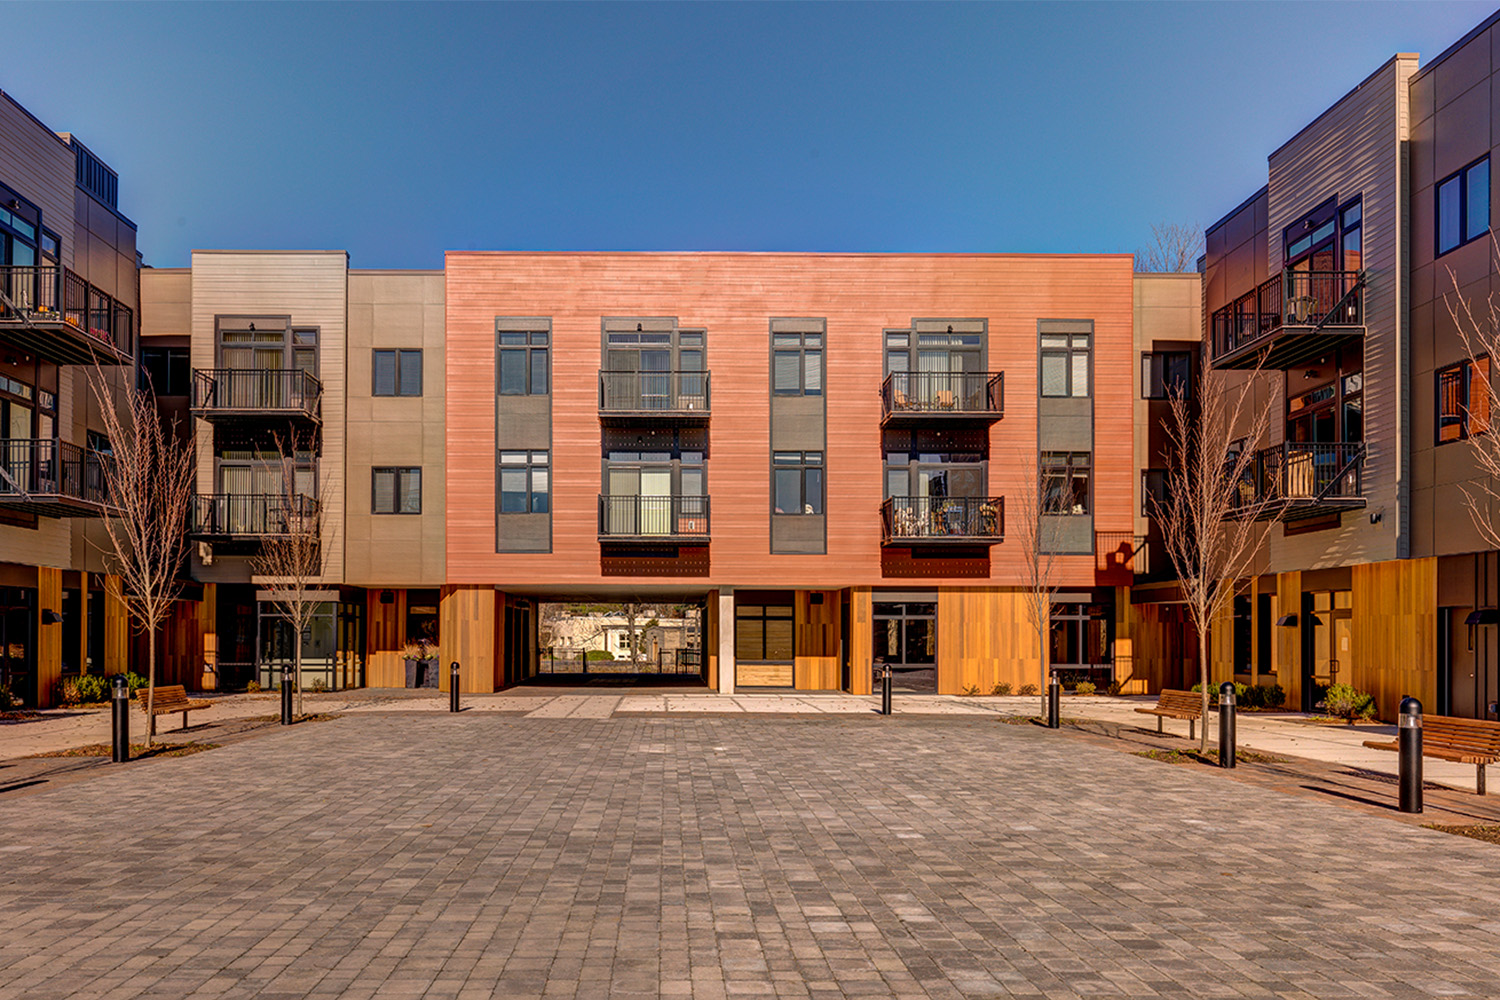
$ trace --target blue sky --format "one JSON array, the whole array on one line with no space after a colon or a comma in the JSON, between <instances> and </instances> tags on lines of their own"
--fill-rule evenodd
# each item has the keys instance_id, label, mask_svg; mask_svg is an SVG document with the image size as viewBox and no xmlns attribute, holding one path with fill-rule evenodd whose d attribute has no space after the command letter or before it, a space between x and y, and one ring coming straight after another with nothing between
<instances>
[{"instance_id":1,"label":"blue sky","mask_svg":"<svg viewBox=\"0 0 1500 1000\"><path fill-rule=\"evenodd\" d=\"M147 264L182 266L193 248L343 248L355 267L440 267L444 249L710 249L864 251L1132 252L1147 242L1152 222L1211 223L1265 182L1265 156L1398 50L1433 57L1494 10L1490 3L681 4L6 4L0 85L52 128L74 132L120 173L120 209L136 221Z\"/></svg>"}]
</instances>

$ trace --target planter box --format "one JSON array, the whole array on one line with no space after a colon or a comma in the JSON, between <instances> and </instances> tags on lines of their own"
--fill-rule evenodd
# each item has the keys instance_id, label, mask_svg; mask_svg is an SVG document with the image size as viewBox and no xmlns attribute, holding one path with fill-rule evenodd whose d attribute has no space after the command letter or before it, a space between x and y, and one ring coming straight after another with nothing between
<instances>
[{"instance_id":1,"label":"planter box","mask_svg":"<svg viewBox=\"0 0 1500 1000\"><path fill-rule=\"evenodd\" d=\"M405 688L438 688L437 666L438 662L437 657L422 660L407 658L405 662Z\"/></svg>"}]
</instances>

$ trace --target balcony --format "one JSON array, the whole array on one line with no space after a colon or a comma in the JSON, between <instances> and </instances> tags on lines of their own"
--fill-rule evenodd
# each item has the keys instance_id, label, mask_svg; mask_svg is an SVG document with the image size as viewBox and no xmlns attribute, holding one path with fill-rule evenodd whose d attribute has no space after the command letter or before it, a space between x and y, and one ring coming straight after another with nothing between
<instances>
[{"instance_id":1,"label":"balcony","mask_svg":"<svg viewBox=\"0 0 1500 1000\"><path fill-rule=\"evenodd\" d=\"M1218 369L1251 369L1259 366L1271 370L1285 370L1309 363L1347 343L1364 339L1365 331L1365 271L1312 272L1288 269L1211 316L1211 363Z\"/></svg>"},{"instance_id":2,"label":"balcony","mask_svg":"<svg viewBox=\"0 0 1500 1000\"><path fill-rule=\"evenodd\" d=\"M205 540L260 540L269 537L294 534L317 524L318 502L315 498L300 495L291 500L280 494L214 494L195 496L188 535Z\"/></svg>"},{"instance_id":3,"label":"balcony","mask_svg":"<svg viewBox=\"0 0 1500 1000\"><path fill-rule=\"evenodd\" d=\"M1366 452L1364 443L1314 443L1291 442L1257 452L1238 484L1240 507L1231 517L1252 517L1257 520L1294 521L1364 508L1367 504L1362 489L1362 468Z\"/></svg>"},{"instance_id":4,"label":"balcony","mask_svg":"<svg viewBox=\"0 0 1500 1000\"><path fill-rule=\"evenodd\" d=\"M1004 373L970 372L896 372L888 375L882 386L882 426L909 426L927 423L962 421L992 424L1003 416L1004 398Z\"/></svg>"},{"instance_id":5,"label":"balcony","mask_svg":"<svg viewBox=\"0 0 1500 1000\"><path fill-rule=\"evenodd\" d=\"M96 452L52 439L0 439L0 507L56 518L103 516L114 509L107 503L107 488L103 464L107 459Z\"/></svg>"},{"instance_id":6,"label":"balcony","mask_svg":"<svg viewBox=\"0 0 1500 1000\"><path fill-rule=\"evenodd\" d=\"M890 497L881 506L884 545L929 545L934 544L993 545L1004 540L1004 497Z\"/></svg>"},{"instance_id":7,"label":"balcony","mask_svg":"<svg viewBox=\"0 0 1500 1000\"><path fill-rule=\"evenodd\" d=\"M1150 552L1147 536L1128 532L1095 531L1096 573L1106 575L1147 576L1150 572Z\"/></svg>"},{"instance_id":8,"label":"balcony","mask_svg":"<svg viewBox=\"0 0 1500 1000\"><path fill-rule=\"evenodd\" d=\"M279 419L317 424L320 420L321 382L302 369L211 369L193 371L191 413L208 421L245 421Z\"/></svg>"},{"instance_id":9,"label":"balcony","mask_svg":"<svg viewBox=\"0 0 1500 1000\"><path fill-rule=\"evenodd\" d=\"M669 496L599 495L598 537L600 541L684 544L707 544L710 538L709 498L705 496Z\"/></svg>"},{"instance_id":10,"label":"balcony","mask_svg":"<svg viewBox=\"0 0 1500 1000\"><path fill-rule=\"evenodd\" d=\"M634 423L642 421L707 424L710 414L710 375L703 371L637 372L599 371L599 413L601 421Z\"/></svg>"},{"instance_id":11,"label":"balcony","mask_svg":"<svg viewBox=\"0 0 1500 1000\"><path fill-rule=\"evenodd\" d=\"M68 269L55 266L9 266L0 266L0 336L45 361L63 365L129 364L134 356L134 327L133 312Z\"/></svg>"}]
</instances>

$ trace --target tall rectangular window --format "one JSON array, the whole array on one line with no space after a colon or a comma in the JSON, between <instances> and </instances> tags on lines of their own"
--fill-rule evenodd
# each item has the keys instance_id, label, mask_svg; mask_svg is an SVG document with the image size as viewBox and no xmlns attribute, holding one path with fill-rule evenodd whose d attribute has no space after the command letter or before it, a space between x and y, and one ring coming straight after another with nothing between
<instances>
[{"instance_id":1,"label":"tall rectangular window","mask_svg":"<svg viewBox=\"0 0 1500 1000\"><path fill-rule=\"evenodd\" d=\"M544 450L518 451L500 451L499 460L499 481L500 497L499 512L503 514L548 513L550 509L549 453Z\"/></svg>"},{"instance_id":2,"label":"tall rectangular window","mask_svg":"<svg viewBox=\"0 0 1500 1000\"><path fill-rule=\"evenodd\" d=\"M498 335L497 388L500 395L545 395L550 392L549 333L545 331L500 331Z\"/></svg>"},{"instance_id":3,"label":"tall rectangular window","mask_svg":"<svg viewBox=\"0 0 1500 1000\"><path fill-rule=\"evenodd\" d=\"M1041 342L1040 361L1040 389L1042 397L1068 397L1083 398L1091 395L1091 336L1087 334L1044 333L1040 335Z\"/></svg>"},{"instance_id":4,"label":"tall rectangular window","mask_svg":"<svg viewBox=\"0 0 1500 1000\"><path fill-rule=\"evenodd\" d=\"M1090 453L1046 452L1041 455L1042 499L1045 513L1063 515L1088 515L1091 510L1090 476L1091 458Z\"/></svg>"},{"instance_id":5,"label":"tall rectangular window","mask_svg":"<svg viewBox=\"0 0 1500 1000\"><path fill-rule=\"evenodd\" d=\"M372 469L372 514L421 514L421 467L386 467Z\"/></svg>"},{"instance_id":6,"label":"tall rectangular window","mask_svg":"<svg viewBox=\"0 0 1500 1000\"><path fill-rule=\"evenodd\" d=\"M1142 399L1168 399L1176 389L1186 397L1190 399L1192 391L1192 352L1148 352L1142 354Z\"/></svg>"},{"instance_id":7,"label":"tall rectangular window","mask_svg":"<svg viewBox=\"0 0 1500 1000\"><path fill-rule=\"evenodd\" d=\"M743 662L790 662L795 656L793 610L791 606L741 605L736 607L736 660Z\"/></svg>"},{"instance_id":8,"label":"tall rectangular window","mask_svg":"<svg viewBox=\"0 0 1500 1000\"><path fill-rule=\"evenodd\" d=\"M1156 518L1160 511L1164 510L1168 497L1167 491L1168 471L1161 469L1144 469L1142 473L1142 517Z\"/></svg>"},{"instance_id":9,"label":"tall rectangular window","mask_svg":"<svg viewBox=\"0 0 1500 1000\"><path fill-rule=\"evenodd\" d=\"M422 396L422 350L374 350L372 361L372 395L377 396Z\"/></svg>"},{"instance_id":10,"label":"tall rectangular window","mask_svg":"<svg viewBox=\"0 0 1500 1000\"><path fill-rule=\"evenodd\" d=\"M823 456L821 452L775 452L773 456L773 509L776 514L796 515L803 514L822 514L824 497L823 478Z\"/></svg>"},{"instance_id":11,"label":"tall rectangular window","mask_svg":"<svg viewBox=\"0 0 1500 1000\"><path fill-rule=\"evenodd\" d=\"M141 352L139 387L144 390L149 388L156 396L183 396L189 394L190 378L189 349L184 347L144 347Z\"/></svg>"},{"instance_id":12,"label":"tall rectangular window","mask_svg":"<svg viewBox=\"0 0 1500 1000\"><path fill-rule=\"evenodd\" d=\"M1436 188L1436 253L1440 256L1487 233L1490 228L1490 173L1488 155L1437 182Z\"/></svg>"},{"instance_id":13,"label":"tall rectangular window","mask_svg":"<svg viewBox=\"0 0 1500 1000\"><path fill-rule=\"evenodd\" d=\"M773 392L778 395L800 395L817 396L823 393L823 342L821 333L773 333Z\"/></svg>"},{"instance_id":14,"label":"tall rectangular window","mask_svg":"<svg viewBox=\"0 0 1500 1000\"><path fill-rule=\"evenodd\" d=\"M1490 360L1487 356L1471 361L1465 361L1440 369L1436 374L1436 392L1437 402L1436 439L1438 444L1465 439L1488 430L1490 421Z\"/></svg>"}]
</instances>

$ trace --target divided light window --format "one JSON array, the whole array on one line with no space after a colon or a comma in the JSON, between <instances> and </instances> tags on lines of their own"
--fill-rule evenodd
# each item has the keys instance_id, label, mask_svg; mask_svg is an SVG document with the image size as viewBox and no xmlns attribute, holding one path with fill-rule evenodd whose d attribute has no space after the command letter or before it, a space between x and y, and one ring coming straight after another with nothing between
<instances>
[{"instance_id":1,"label":"divided light window","mask_svg":"<svg viewBox=\"0 0 1500 1000\"><path fill-rule=\"evenodd\" d=\"M1436 374L1437 388L1437 406L1436 439L1438 444L1466 439L1489 429L1490 417L1489 389L1490 359L1486 356L1473 361L1464 361L1438 370Z\"/></svg>"},{"instance_id":2,"label":"divided light window","mask_svg":"<svg viewBox=\"0 0 1500 1000\"><path fill-rule=\"evenodd\" d=\"M421 514L421 467L388 467L372 469L372 514Z\"/></svg>"},{"instance_id":3,"label":"divided light window","mask_svg":"<svg viewBox=\"0 0 1500 1000\"><path fill-rule=\"evenodd\" d=\"M1490 172L1489 157L1485 156L1443 179L1436 186L1436 253L1440 256L1487 233L1490 228Z\"/></svg>"},{"instance_id":4,"label":"divided light window","mask_svg":"<svg viewBox=\"0 0 1500 1000\"><path fill-rule=\"evenodd\" d=\"M777 395L797 395L818 396L823 394L823 345L821 332L773 333L773 392Z\"/></svg>"},{"instance_id":5,"label":"divided light window","mask_svg":"<svg viewBox=\"0 0 1500 1000\"><path fill-rule=\"evenodd\" d=\"M1142 473L1141 495L1142 499L1142 517L1156 518L1167 502L1167 493L1168 471L1163 469L1144 469Z\"/></svg>"},{"instance_id":6,"label":"divided light window","mask_svg":"<svg viewBox=\"0 0 1500 1000\"><path fill-rule=\"evenodd\" d=\"M372 366L373 378L372 395L377 396L422 396L422 350L409 350L374 350Z\"/></svg>"},{"instance_id":7,"label":"divided light window","mask_svg":"<svg viewBox=\"0 0 1500 1000\"><path fill-rule=\"evenodd\" d=\"M1090 478L1091 458L1090 453L1044 452L1041 457L1042 487L1042 500L1046 514L1069 515L1089 515L1091 507Z\"/></svg>"},{"instance_id":8,"label":"divided light window","mask_svg":"<svg viewBox=\"0 0 1500 1000\"><path fill-rule=\"evenodd\" d=\"M499 452L500 514L547 514L550 509L549 451L543 450L521 451L523 450Z\"/></svg>"},{"instance_id":9,"label":"divided light window","mask_svg":"<svg viewBox=\"0 0 1500 1000\"><path fill-rule=\"evenodd\" d=\"M549 393L549 333L545 331L499 331L498 336L497 387L500 395L545 395Z\"/></svg>"},{"instance_id":10,"label":"divided light window","mask_svg":"<svg viewBox=\"0 0 1500 1000\"><path fill-rule=\"evenodd\" d=\"M184 347L144 347L141 352L141 362L138 385L142 391L149 389L158 396L184 396L189 394L190 380L189 349Z\"/></svg>"},{"instance_id":11,"label":"divided light window","mask_svg":"<svg viewBox=\"0 0 1500 1000\"><path fill-rule=\"evenodd\" d=\"M823 454L819 452L776 452L773 456L774 496L774 513L783 515L823 514Z\"/></svg>"},{"instance_id":12,"label":"divided light window","mask_svg":"<svg viewBox=\"0 0 1500 1000\"><path fill-rule=\"evenodd\" d=\"M1192 352L1148 352L1142 354L1142 398L1160 400L1169 398L1174 389L1180 389L1187 398L1192 396Z\"/></svg>"},{"instance_id":13,"label":"divided light window","mask_svg":"<svg viewBox=\"0 0 1500 1000\"><path fill-rule=\"evenodd\" d=\"M1041 392L1042 397L1070 397L1081 398L1090 396L1090 370L1091 334L1079 334L1045 333L1040 334Z\"/></svg>"},{"instance_id":14,"label":"divided light window","mask_svg":"<svg viewBox=\"0 0 1500 1000\"><path fill-rule=\"evenodd\" d=\"M736 609L735 654L737 662L792 662L794 658L794 620L792 606L739 605Z\"/></svg>"}]
</instances>

